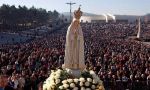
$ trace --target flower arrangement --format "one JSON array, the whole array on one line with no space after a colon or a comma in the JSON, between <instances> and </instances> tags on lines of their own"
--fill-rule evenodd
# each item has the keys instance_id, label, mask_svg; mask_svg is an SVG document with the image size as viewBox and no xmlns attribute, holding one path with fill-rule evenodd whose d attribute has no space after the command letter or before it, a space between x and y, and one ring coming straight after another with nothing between
<instances>
[{"instance_id":1,"label":"flower arrangement","mask_svg":"<svg viewBox=\"0 0 150 90\"><path fill-rule=\"evenodd\" d=\"M104 90L103 84L102 82L99 78L95 73L94 71L90 70L91 71L85 70L87 71L82 71L80 77L78 78L74 78L70 75L68 74L66 70L63 70L59 69L55 71L52 71L49 78L46 78L48 79L44 82L43 89L44 90Z\"/></svg>"}]
</instances>

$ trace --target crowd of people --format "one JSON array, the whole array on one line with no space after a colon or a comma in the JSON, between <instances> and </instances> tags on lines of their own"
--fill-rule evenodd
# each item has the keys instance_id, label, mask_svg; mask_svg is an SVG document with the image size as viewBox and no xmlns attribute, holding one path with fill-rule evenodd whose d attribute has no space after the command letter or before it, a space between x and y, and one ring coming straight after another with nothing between
<instances>
[{"instance_id":1,"label":"crowd of people","mask_svg":"<svg viewBox=\"0 0 150 90\"><path fill-rule=\"evenodd\" d=\"M127 40L127 36L132 36L136 30L136 24L123 24L117 23L113 24L107 23L109 24L89 23L83 23L81 24L84 36L85 48L85 63L87 67L94 70L103 82L106 90L123 90L127 89L132 90L150 90L150 47L145 46L144 44L138 41ZM66 33L68 25L67 25L41 39L36 39L28 43L13 45L0 45L0 86L7 87L7 90L37 90L42 88L42 84L49 75L51 70L57 68L61 68L64 60L65 52L64 54L65 47L65 43ZM6 82L8 83L1 83Z\"/></svg>"}]
</instances>

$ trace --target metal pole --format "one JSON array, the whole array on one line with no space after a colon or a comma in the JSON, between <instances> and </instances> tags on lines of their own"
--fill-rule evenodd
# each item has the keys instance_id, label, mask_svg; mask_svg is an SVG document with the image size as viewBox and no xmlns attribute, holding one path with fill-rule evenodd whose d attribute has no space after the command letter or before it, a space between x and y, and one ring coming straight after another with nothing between
<instances>
[{"instance_id":1,"label":"metal pole","mask_svg":"<svg viewBox=\"0 0 150 90\"><path fill-rule=\"evenodd\" d=\"M70 23L71 21L71 11L72 7L71 6L71 1L70 4Z\"/></svg>"},{"instance_id":2,"label":"metal pole","mask_svg":"<svg viewBox=\"0 0 150 90\"><path fill-rule=\"evenodd\" d=\"M69 3L65 3L69 5L70 5L70 24L71 22L71 11L72 7L71 7L73 4L77 4L76 3L72 3L71 0Z\"/></svg>"}]
</instances>

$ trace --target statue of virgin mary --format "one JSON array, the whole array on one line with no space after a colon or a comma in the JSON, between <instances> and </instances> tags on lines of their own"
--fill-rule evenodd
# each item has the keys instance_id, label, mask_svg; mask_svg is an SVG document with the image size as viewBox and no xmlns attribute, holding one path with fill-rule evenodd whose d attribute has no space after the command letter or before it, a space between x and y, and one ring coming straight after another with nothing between
<instances>
[{"instance_id":1,"label":"statue of virgin mary","mask_svg":"<svg viewBox=\"0 0 150 90\"><path fill-rule=\"evenodd\" d=\"M80 25L80 17L82 16L82 12L80 10L80 6L79 9L74 12L74 16L73 20L68 28L66 36L65 52L64 64L63 66L64 68L73 69L78 69L82 70L85 69L84 54L84 42L82 29Z\"/></svg>"}]
</instances>

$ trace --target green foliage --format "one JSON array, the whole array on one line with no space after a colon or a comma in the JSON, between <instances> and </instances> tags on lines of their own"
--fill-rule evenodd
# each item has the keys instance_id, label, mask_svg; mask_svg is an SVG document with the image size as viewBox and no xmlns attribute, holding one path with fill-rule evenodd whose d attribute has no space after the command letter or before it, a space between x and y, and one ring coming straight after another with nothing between
<instances>
[{"instance_id":1,"label":"green foliage","mask_svg":"<svg viewBox=\"0 0 150 90\"><path fill-rule=\"evenodd\" d=\"M88 78L92 78L93 79L92 75L87 71L83 71L82 73L81 71L81 77Z\"/></svg>"},{"instance_id":2,"label":"green foliage","mask_svg":"<svg viewBox=\"0 0 150 90\"><path fill-rule=\"evenodd\" d=\"M69 75L66 70L63 70L60 76L61 76L61 80L65 80L65 79L69 78Z\"/></svg>"},{"instance_id":3,"label":"green foliage","mask_svg":"<svg viewBox=\"0 0 150 90\"><path fill-rule=\"evenodd\" d=\"M43 25L49 22L49 21L53 22L53 21L58 19L59 14L55 9L52 13L52 11L47 11L44 9L40 8L36 8L33 6L30 8L25 7L27 6L20 6L16 7L13 5L11 6L3 4L0 8L0 24L7 25L9 25L14 26L12 25L19 26L28 26Z\"/></svg>"}]
</instances>

